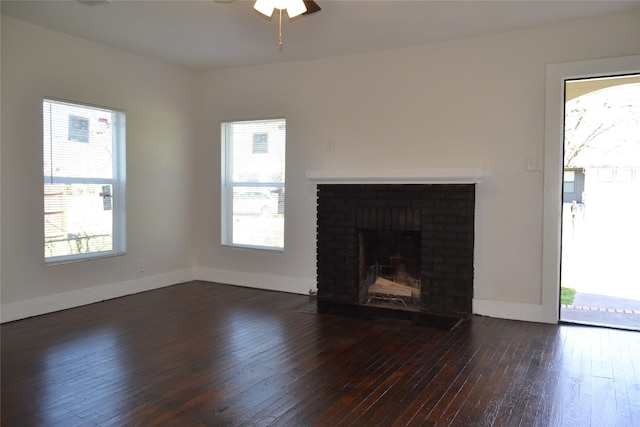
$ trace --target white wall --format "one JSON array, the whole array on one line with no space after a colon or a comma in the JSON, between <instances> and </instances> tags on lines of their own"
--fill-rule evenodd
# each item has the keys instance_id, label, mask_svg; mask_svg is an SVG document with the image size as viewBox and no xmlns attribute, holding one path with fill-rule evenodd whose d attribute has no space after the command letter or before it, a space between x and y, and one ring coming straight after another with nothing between
<instances>
[{"instance_id":1,"label":"white wall","mask_svg":"<svg viewBox=\"0 0 640 427\"><path fill-rule=\"evenodd\" d=\"M547 26L541 28L406 49L311 61L288 63L204 73L201 77L201 138L198 149L198 189L201 194L211 193L213 198L201 200L198 212L198 276L261 287L267 275L269 288L306 292L315 282L315 187L305 177L305 171L329 169L487 168L491 175L477 187L476 256L474 308L479 313L541 321L543 173L526 171L528 159L542 160L545 134L545 80L547 64L635 54L640 51L640 13L629 13ZM285 252L281 254L231 249L219 246L219 122L223 120L283 116L287 118L287 182Z\"/></svg>"},{"instance_id":2,"label":"white wall","mask_svg":"<svg viewBox=\"0 0 640 427\"><path fill-rule=\"evenodd\" d=\"M191 72L2 16L2 159L1 175L2 197L2 294L2 320L9 320L191 279L193 274L193 167L195 133L195 75ZM127 177L128 253L124 256L45 267L43 258L42 135L42 100L44 96L54 97L127 110ZM145 273L137 273L138 258L145 258Z\"/></svg>"},{"instance_id":3,"label":"white wall","mask_svg":"<svg viewBox=\"0 0 640 427\"><path fill-rule=\"evenodd\" d=\"M546 64L640 53L640 13L636 12L553 25L537 29L392 51L196 74L2 16L2 130L1 181L2 321L18 318L195 278L304 293L315 286L315 186L305 178L305 171L329 169L486 168L492 173L478 188L475 293L476 312L535 321L541 302L543 173L525 171L526 159L543 159ZM128 254L121 257L44 267L42 251L41 102L43 95L126 109L128 126ZM219 126L222 120L280 116L287 118L287 217L284 253L233 249L220 246L219 178L220 174ZM146 258L146 273L137 273L137 258Z\"/></svg>"}]
</instances>

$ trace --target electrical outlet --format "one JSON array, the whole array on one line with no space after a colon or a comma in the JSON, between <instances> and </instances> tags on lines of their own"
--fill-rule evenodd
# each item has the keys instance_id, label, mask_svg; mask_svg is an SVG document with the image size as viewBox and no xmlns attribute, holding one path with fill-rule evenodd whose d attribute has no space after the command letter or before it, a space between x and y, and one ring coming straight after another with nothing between
<instances>
[{"instance_id":1,"label":"electrical outlet","mask_svg":"<svg viewBox=\"0 0 640 427\"><path fill-rule=\"evenodd\" d=\"M140 258L142 259L138 259L138 272L144 272L145 270L145 263L144 259Z\"/></svg>"}]
</instances>

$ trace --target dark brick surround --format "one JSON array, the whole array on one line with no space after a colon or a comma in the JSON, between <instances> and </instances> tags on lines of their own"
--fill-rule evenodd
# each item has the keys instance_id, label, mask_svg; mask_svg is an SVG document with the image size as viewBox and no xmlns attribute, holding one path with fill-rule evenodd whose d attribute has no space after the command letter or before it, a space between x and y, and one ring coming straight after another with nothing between
<instances>
[{"instance_id":1,"label":"dark brick surround","mask_svg":"<svg viewBox=\"0 0 640 427\"><path fill-rule=\"evenodd\" d=\"M475 191L475 184L319 184L318 189L317 243L318 303L335 303L359 305L359 229L371 229L419 231L421 235L421 311L425 313L463 317L472 313Z\"/></svg>"}]
</instances>

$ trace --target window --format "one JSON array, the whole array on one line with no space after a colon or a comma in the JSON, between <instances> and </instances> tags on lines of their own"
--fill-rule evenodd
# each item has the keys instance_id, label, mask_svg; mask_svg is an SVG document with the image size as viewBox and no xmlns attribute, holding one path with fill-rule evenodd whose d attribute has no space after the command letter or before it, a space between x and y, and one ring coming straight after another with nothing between
<instances>
[{"instance_id":1,"label":"window","mask_svg":"<svg viewBox=\"0 0 640 427\"><path fill-rule=\"evenodd\" d=\"M616 172L616 181L619 182L631 182L633 179L633 169L617 169Z\"/></svg>"},{"instance_id":2,"label":"window","mask_svg":"<svg viewBox=\"0 0 640 427\"><path fill-rule=\"evenodd\" d=\"M44 187L44 255L46 263L55 263L121 254L126 251L125 176L125 112L51 99L43 99L43 165Z\"/></svg>"},{"instance_id":3,"label":"window","mask_svg":"<svg viewBox=\"0 0 640 427\"><path fill-rule=\"evenodd\" d=\"M268 154L268 133L253 133L253 154L262 154L260 153Z\"/></svg>"},{"instance_id":4,"label":"window","mask_svg":"<svg viewBox=\"0 0 640 427\"><path fill-rule=\"evenodd\" d=\"M284 250L284 217L286 123L285 119L225 122L221 124L222 158L221 202L222 210L222 245L278 250Z\"/></svg>"},{"instance_id":5,"label":"window","mask_svg":"<svg viewBox=\"0 0 640 427\"><path fill-rule=\"evenodd\" d=\"M564 173L564 182L563 189L564 193L574 193L575 191L575 171L569 171L565 170Z\"/></svg>"},{"instance_id":6,"label":"window","mask_svg":"<svg viewBox=\"0 0 640 427\"><path fill-rule=\"evenodd\" d=\"M598 180L601 182L613 182L614 174L614 170L612 169L598 169L597 172Z\"/></svg>"}]
</instances>

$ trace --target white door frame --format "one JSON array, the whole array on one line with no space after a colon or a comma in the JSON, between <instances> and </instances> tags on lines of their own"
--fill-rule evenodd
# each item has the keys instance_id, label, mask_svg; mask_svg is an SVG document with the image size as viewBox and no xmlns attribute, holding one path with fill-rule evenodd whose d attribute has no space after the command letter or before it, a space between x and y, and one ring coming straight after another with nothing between
<instances>
[{"instance_id":1,"label":"white door frame","mask_svg":"<svg viewBox=\"0 0 640 427\"><path fill-rule=\"evenodd\" d=\"M558 323L559 317L560 259L561 255L561 232L563 161L564 127L565 81L571 79L589 78L640 73L640 55L633 56L547 65L545 131L543 205L542 286L542 321L549 323Z\"/></svg>"}]
</instances>

